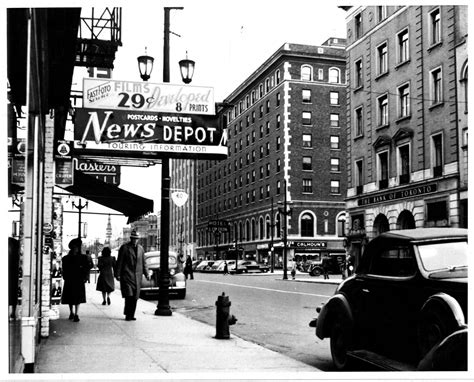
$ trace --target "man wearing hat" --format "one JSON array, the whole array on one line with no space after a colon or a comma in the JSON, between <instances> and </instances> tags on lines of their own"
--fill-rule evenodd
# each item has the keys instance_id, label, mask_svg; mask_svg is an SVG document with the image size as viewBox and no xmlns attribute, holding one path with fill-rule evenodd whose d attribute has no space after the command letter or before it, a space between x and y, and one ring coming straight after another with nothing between
<instances>
[{"instance_id":1,"label":"man wearing hat","mask_svg":"<svg viewBox=\"0 0 474 382\"><path fill-rule=\"evenodd\" d=\"M125 319L128 321L136 320L135 313L138 299L140 295L140 290L142 274L149 280L148 270L144 258L144 250L142 246L138 244L139 234L133 229L130 236L130 242L124 244L120 247L116 267L116 277L120 282L121 293L123 298L125 299L124 310Z\"/></svg>"}]
</instances>

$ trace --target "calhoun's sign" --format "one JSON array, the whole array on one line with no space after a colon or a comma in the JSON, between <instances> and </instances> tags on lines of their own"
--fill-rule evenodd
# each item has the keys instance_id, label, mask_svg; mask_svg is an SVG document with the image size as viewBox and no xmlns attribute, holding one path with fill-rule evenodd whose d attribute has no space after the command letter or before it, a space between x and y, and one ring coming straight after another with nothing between
<instances>
[{"instance_id":1,"label":"calhoun's sign","mask_svg":"<svg viewBox=\"0 0 474 382\"><path fill-rule=\"evenodd\" d=\"M92 150L106 152L101 155L118 156L125 152L169 154L168 156L186 157L207 156L217 159L227 157L227 131L220 128L218 117L202 115L187 115L172 113L148 113L133 111L90 109L83 108L76 110L74 136L76 152ZM110 152L115 150L115 154Z\"/></svg>"},{"instance_id":2,"label":"calhoun's sign","mask_svg":"<svg viewBox=\"0 0 474 382\"><path fill-rule=\"evenodd\" d=\"M91 78L83 78L84 107L93 108L135 111L164 112L171 112L187 114L202 114L215 115L214 90L210 87L200 87L185 85L186 86L166 83L156 84L145 82L118 81L116 80Z\"/></svg>"}]
</instances>

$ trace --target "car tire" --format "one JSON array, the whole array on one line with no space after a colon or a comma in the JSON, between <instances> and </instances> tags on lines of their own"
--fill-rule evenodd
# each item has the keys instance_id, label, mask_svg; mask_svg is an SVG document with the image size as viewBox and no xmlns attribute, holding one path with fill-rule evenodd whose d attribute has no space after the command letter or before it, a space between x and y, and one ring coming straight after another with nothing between
<instances>
[{"instance_id":1,"label":"car tire","mask_svg":"<svg viewBox=\"0 0 474 382\"><path fill-rule=\"evenodd\" d=\"M421 312L417 330L417 338L420 355L422 358L436 345L457 329L457 324L452 314L447 310L449 309L438 307L432 307Z\"/></svg>"},{"instance_id":2,"label":"car tire","mask_svg":"<svg viewBox=\"0 0 474 382\"><path fill-rule=\"evenodd\" d=\"M186 290L181 290L179 291L178 291L177 295L178 299L185 299L186 294Z\"/></svg>"},{"instance_id":3,"label":"car tire","mask_svg":"<svg viewBox=\"0 0 474 382\"><path fill-rule=\"evenodd\" d=\"M348 369L349 361L348 352L351 346L351 337L352 335L346 319L345 321L341 315L338 315L331 329L330 336L330 346L331 354L335 368L340 371Z\"/></svg>"},{"instance_id":4,"label":"car tire","mask_svg":"<svg viewBox=\"0 0 474 382\"><path fill-rule=\"evenodd\" d=\"M313 276L320 276L321 274L321 269L317 267L313 268L310 272L310 275Z\"/></svg>"}]
</instances>

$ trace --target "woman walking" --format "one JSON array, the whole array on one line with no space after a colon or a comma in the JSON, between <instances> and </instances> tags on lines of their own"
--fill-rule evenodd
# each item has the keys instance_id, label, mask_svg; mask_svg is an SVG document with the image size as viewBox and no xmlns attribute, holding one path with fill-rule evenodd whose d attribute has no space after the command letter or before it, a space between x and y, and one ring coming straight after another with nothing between
<instances>
[{"instance_id":1,"label":"woman walking","mask_svg":"<svg viewBox=\"0 0 474 382\"><path fill-rule=\"evenodd\" d=\"M85 282L87 282L87 277L90 267L86 256L81 253L82 241L78 237L70 241L69 246L70 251L68 253L62 260L63 275L64 283L63 291L61 299L62 304L68 304L70 311L69 319L78 322L80 321L78 315L79 305L86 302Z\"/></svg>"},{"instance_id":2,"label":"woman walking","mask_svg":"<svg viewBox=\"0 0 474 382\"><path fill-rule=\"evenodd\" d=\"M105 247L102 251L102 256L98 258L98 263L99 275L96 286L96 290L102 292L103 300L102 305L111 304L110 295L115 289L114 275L114 271L116 264L115 257L111 256L111 251L109 247Z\"/></svg>"}]
</instances>

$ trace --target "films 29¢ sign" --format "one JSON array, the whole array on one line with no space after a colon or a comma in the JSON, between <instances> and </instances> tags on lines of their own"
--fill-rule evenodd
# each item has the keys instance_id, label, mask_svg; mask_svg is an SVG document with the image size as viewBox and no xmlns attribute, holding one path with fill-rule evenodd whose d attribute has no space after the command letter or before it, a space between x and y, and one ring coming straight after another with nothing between
<instances>
[{"instance_id":1,"label":"films 29\u00a2 sign","mask_svg":"<svg viewBox=\"0 0 474 382\"><path fill-rule=\"evenodd\" d=\"M96 108L100 109L133 111L175 113L192 114L215 115L214 91L212 87L207 87L183 85L178 85L167 83L156 84L145 82L120 81L116 80L90 78L83 78L83 106L86 108Z\"/></svg>"}]
</instances>

